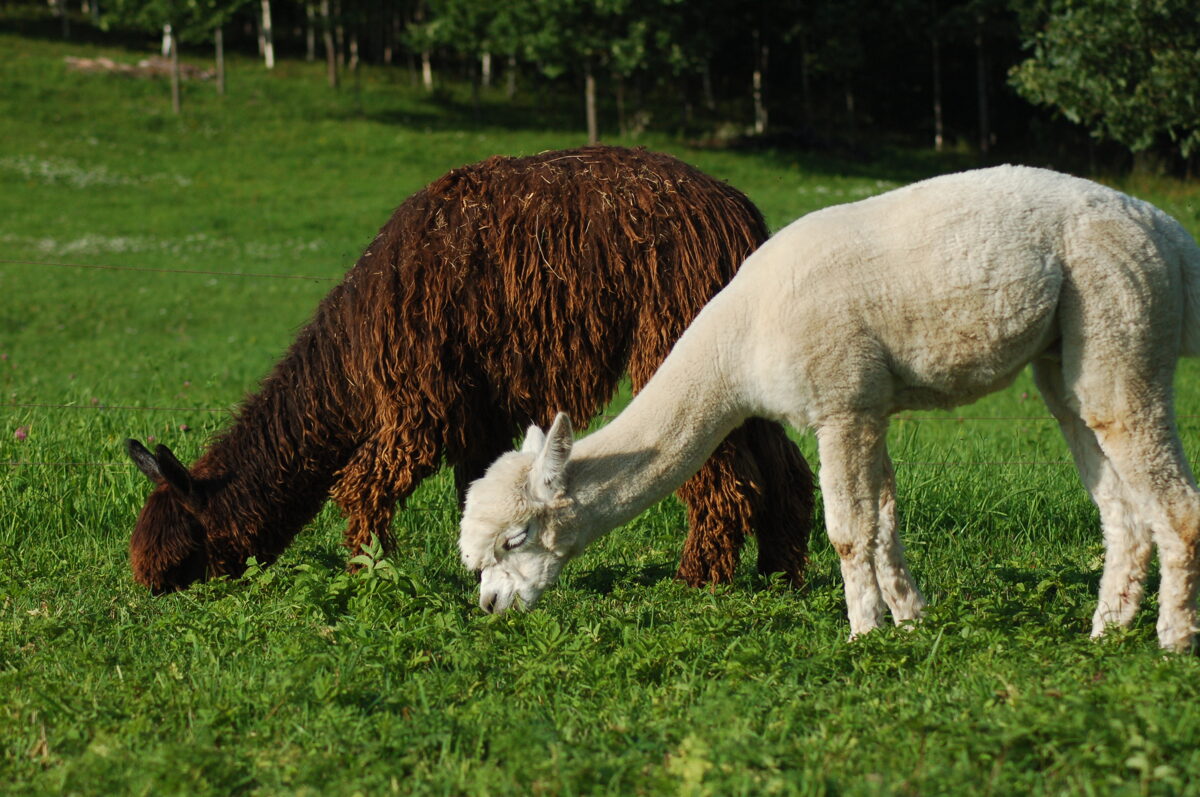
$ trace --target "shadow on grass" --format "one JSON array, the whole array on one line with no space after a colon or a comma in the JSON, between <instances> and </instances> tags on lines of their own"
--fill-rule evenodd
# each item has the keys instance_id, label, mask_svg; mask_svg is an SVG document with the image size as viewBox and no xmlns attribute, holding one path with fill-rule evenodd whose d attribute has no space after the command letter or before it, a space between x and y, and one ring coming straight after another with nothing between
<instances>
[{"instance_id":1,"label":"shadow on grass","mask_svg":"<svg viewBox=\"0 0 1200 797\"><path fill-rule=\"evenodd\" d=\"M667 563L657 563L638 568L601 566L596 567L584 574L576 577L573 581L574 588L603 595L610 594L618 583L634 584L640 586L649 586L675 576L675 567Z\"/></svg>"},{"instance_id":2,"label":"shadow on grass","mask_svg":"<svg viewBox=\"0 0 1200 797\"><path fill-rule=\"evenodd\" d=\"M1101 575L1099 571L1086 571L1075 569L1021 569L1013 567L998 567L994 569L995 576L1007 585L1022 585L1036 588L1044 585L1083 586L1093 592L1098 591Z\"/></svg>"},{"instance_id":3,"label":"shadow on grass","mask_svg":"<svg viewBox=\"0 0 1200 797\"><path fill-rule=\"evenodd\" d=\"M332 115L335 120L351 116L386 125L419 128L433 132L486 131L490 129L544 132L548 130L572 130L579 127L578 119L559 106L559 98L554 97L543 103L534 103L538 94L526 95L520 100L509 101L486 97L476 102L461 98L448 90L440 89L414 101L410 98L409 107L363 107L352 113L336 113ZM372 91L378 90L379 86L373 86Z\"/></svg>"}]
</instances>

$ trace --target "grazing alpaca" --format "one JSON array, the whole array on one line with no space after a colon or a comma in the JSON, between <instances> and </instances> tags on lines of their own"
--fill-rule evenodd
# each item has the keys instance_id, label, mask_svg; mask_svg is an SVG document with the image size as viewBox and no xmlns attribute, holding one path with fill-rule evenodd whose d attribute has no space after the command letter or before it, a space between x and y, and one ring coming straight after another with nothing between
<instances>
[{"instance_id":1,"label":"grazing alpaca","mask_svg":"<svg viewBox=\"0 0 1200 797\"><path fill-rule=\"evenodd\" d=\"M444 461L453 466L460 495L530 422L548 423L559 408L581 423L603 408L627 366L635 389L644 384L695 315L767 234L761 216L745 195L671 157L645 151L598 147L519 158L498 158L454 170L406 200L340 284L329 293L282 360L190 472L162 445L152 454L134 440L127 447L138 467L158 485L141 512L131 542L131 562L136 579L157 592L180 588L207 575L242 573L248 556L270 562L331 496L349 517L344 541L355 552L375 534L390 548L393 509ZM758 419L735 431L700 473L680 490L692 523L678 575L692 585L731 579L746 532L758 532L760 569L801 581L812 505L812 475L781 427Z\"/></svg>"},{"instance_id":2,"label":"grazing alpaca","mask_svg":"<svg viewBox=\"0 0 1200 797\"><path fill-rule=\"evenodd\" d=\"M547 435L531 428L523 450L500 458L468 492L459 542L465 566L482 571L480 607L499 613L518 597L530 605L589 541L637 514L692 472L725 434L748 416L776 417L817 432L828 535L840 558L852 636L878 626L886 604L898 624L919 617L925 604L908 572L896 533L893 471L884 446L888 416L898 410L959 406L1009 384L1027 362L1074 455L1082 480L1100 509L1107 554L1092 634L1129 621L1139 602L1153 539L1162 561L1158 638L1165 648L1184 649L1193 637L1200 500L1174 427L1171 378L1179 354L1200 354L1200 249L1176 221L1150 205L1093 183L1039 169L1003 167L934 178L872 199L819 211L796 221L758 250L697 318L641 394L607 427L573 444L569 419L560 415Z\"/></svg>"}]
</instances>

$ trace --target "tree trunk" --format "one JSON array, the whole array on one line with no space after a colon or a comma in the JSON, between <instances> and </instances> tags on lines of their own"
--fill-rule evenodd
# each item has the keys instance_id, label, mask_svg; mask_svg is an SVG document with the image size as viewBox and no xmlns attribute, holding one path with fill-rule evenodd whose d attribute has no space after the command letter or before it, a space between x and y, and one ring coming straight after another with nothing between
<instances>
[{"instance_id":1,"label":"tree trunk","mask_svg":"<svg viewBox=\"0 0 1200 797\"><path fill-rule=\"evenodd\" d=\"M614 78L615 87L614 85L617 116L619 135L623 137L628 133L625 111L624 81L621 75L615 73Z\"/></svg>"},{"instance_id":2,"label":"tree trunk","mask_svg":"<svg viewBox=\"0 0 1200 797\"><path fill-rule=\"evenodd\" d=\"M754 29L753 35L755 64L752 79L752 88L754 108L754 132L760 135L766 132L768 122L768 115L765 100L765 79L767 68L769 51L767 45L761 43L760 30Z\"/></svg>"},{"instance_id":3,"label":"tree trunk","mask_svg":"<svg viewBox=\"0 0 1200 797\"><path fill-rule=\"evenodd\" d=\"M320 10L322 21L322 40L326 58L328 84L330 88L337 89L339 84L337 61L330 17L330 0L320 0Z\"/></svg>"},{"instance_id":4,"label":"tree trunk","mask_svg":"<svg viewBox=\"0 0 1200 797\"><path fill-rule=\"evenodd\" d=\"M161 53L164 58L171 56L172 46L172 27L170 23L166 23L163 27L161 46Z\"/></svg>"},{"instance_id":5,"label":"tree trunk","mask_svg":"<svg viewBox=\"0 0 1200 797\"><path fill-rule=\"evenodd\" d=\"M386 26L385 45L383 50L382 59L383 63L390 66L394 63L394 56L395 42L399 40L399 16L390 10L390 6L387 6L389 10L385 11L387 21Z\"/></svg>"},{"instance_id":6,"label":"tree trunk","mask_svg":"<svg viewBox=\"0 0 1200 797\"><path fill-rule=\"evenodd\" d=\"M62 31L63 40L70 39L70 19L67 6L67 0L58 0L54 5L61 19Z\"/></svg>"},{"instance_id":7,"label":"tree trunk","mask_svg":"<svg viewBox=\"0 0 1200 797\"><path fill-rule=\"evenodd\" d=\"M305 5L305 58L306 62L315 62L315 11L312 0L306 0Z\"/></svg>"},{"instance_id":8,"label":"tree trunk","mask_svg":"<svg viewBox=\"0 0 1200 797\"><path fill-rule=\"evenodd\" d=\"M506 97L510 100L514 99L517 89L517 61L514 55L509 55L507 61L506 86Z\"/></svg>"},{"instance_id":9,"label":"tree trunk","mask_svg":"<svg viewBox=\"0 0 1200 797\"><path fill-rule=\"evenodd\" d=\"M348 69L356 72L359 64L359 44L357 32L350 33L349 40L349 56Z\"/></svg>"},{"instance_id":10,"label":"tree trunk","mask_svg":"<svg viewBox=\"0 0 1200 797\"><path fill-rule=\"evenodd\" d=\"M431 61L431 53L427 50L423 50L421 54L423 86L427 92L432 92L434 87L433 73Z\"/></svg>"},{"instance_id":11,"label":"tree trunk","mask_svg":"<svg viewBox=\"0 0 1200 797\"><path fill-rule=\"evenodd\" d=\"M934 135L935 152L942 152L944 148L944 130L942 96L942 87L940 57L940 44L938 32L934 30L931 34L932 56L932 80Z\"/></svg>"},{"instance_id":12,"label":"tree trunk","mask_svg":"<svg viewBox=\"0 0 1200 797\"><path fill-rule=\"evenodd\" d=\"M261 24L263 47L263 53L265 66L268 70L272 70L275 65L275 57L273 43L273 36L271 15L270 0L261 0Z\"/></svg>"},{"instance_id":13,"label":"tree trunk","mask_svg":"<svg viewBox=\"0 0 1200 797\"><path fill-rule=\"evenodd\" d=\"M493 74L492 63L492 53L486 50L481 56L481 85L485 88L490 88L492 81Z\"/></svg>"},{"instance_id":14,"label":"tree trunk","mask_svg":"<svg viewBox=\"0 0 1200 797\"><path fill-rule=\"evenodd\" d=\"M179 114L181 111L181 87L177 40L173 32L170 35L171 79L172 107L174 113Z\"/></svg>"},{"instance_id":15,"label":"tree trunk","mask_svg":"<svg viewBox=\"0 0 1200 797\"><path fill-rule=\"evenodd\" d=\"M596 145L599 141L596 108L596 82L591 64L589 60L585 67L585 99L588 145Z\"/></svg>"},{"instance_id":16,"label":"tree trunk","mask_svg":"<svg viewBox=\"0 0 1200 797\"><path fill-rule=\"evenodd\" d=\"M223 31L221 27L217 27L214 32L214 45L215 43L217 93L222 96L225 95L225 66L223 44Z\"/></svg>"},{"instance_id":17,"label":"tree trunk","mask_svg":"<svg viewBox=\"0 0 1200 797\"><path fill-rule=\"evenodd\" d=\"M346 43L345 30L342 13L343 9L341 3L337 3L334 7L334 32L335 48L339 67L344 68L346 65Z\"/></svg>"},{"instance_id":18,"label":"tree trunk","mask_svg":"<svg viewBox=\"0 0 1200 797\"><path fill-rule=\"evenodd\" d=\"M469 59L467 67L467 75L471 88L472 120L476 123L480 122L481 117L481 85L482 79L480 74L479 65L475 63L475 59Z\"/></svg>"},{"instance_id":19,"label":"tree trunk","mask_svg":"<svg viewBox=\"0 0 1200 797\"><path fill-rule=\"evenodd\" d=\"M976 18L977 25L975 38L976 56L979 133L979 146L981 155L986 158L990 152L990 140L991 138L986 73L986 61L983 37L984 18L980 13Z\"/></svg>"},{"instance_id":20,"label":"tree trunk","mask_svg":"<svg viewBox=\"0 0 1200 797\"><path fill-rule=\"evenodd\" d=\"M59 17L62 25L62 35L64 39L68 39L70 34L69 18L67 13L66 0L47 0L47 4L53 15Z\"/></svg>"},{"instance_id":21,"label":"tree trunk","mask_svg":"<svg viewBox=\"0 0 1200 797\"><path fill-rule=\"evenodd\" d=\"M856 108L855 95L852 84L848 81L845 87L845 104L847 116L847 141L853 146L856 142L857 135Z\"/></svg>"},{"instance_id":22,"label":"tree trunk","mask_svg":"<svg viewBox=\"0 0 1200 797\"><path fill-rule=\"evenodd\" d=\"M805 122L808 126L813 126L813 116L810 67L810 54L807 45L807 36L802 33L800 37L800 51L801 91L802 105Z\"/></svg>"},{"instance_id":23,"label":"tree trunk","mask_svg":"<svg viewBox=\"0 0 1200 797\"><path fill-rule=\"evenodd\" d=\"M711 68L711 62L706 60L701 74L702 80L702 91L704 104L707 110L711 112L716 110L716 104L712 81Z\"/></svg>"}]
</instances>

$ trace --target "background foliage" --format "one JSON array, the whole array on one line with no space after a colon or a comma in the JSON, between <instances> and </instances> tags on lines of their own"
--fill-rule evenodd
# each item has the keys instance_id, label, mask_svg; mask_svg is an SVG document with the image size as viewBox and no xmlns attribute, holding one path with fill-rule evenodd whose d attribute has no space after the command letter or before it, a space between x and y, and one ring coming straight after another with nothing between
<instances>
[{"instance_id":1,"label":"background foliage","mask_svg":"<svg viewBox=\"0 0 1200 797\"><path fill-rule=\"evenodd\" d=\"M472 108L479 117L491 112L479 94L502 84L505 103L523 91L538 95L538 112L571 96L569 113L583 125L584 93L599 105L596 136L623 135L653 129L730 142L753 132L759 143L803 145L856 155L885 142L976 150L989 159L1042 157L1085 168L1128 166L1136 152L1138 168L1192 173L1200 128L1195 87L1200 79L1200 6L1189 0L944 0L715 0L691 3L678 0L135 0L5 0L2 15L29 31L50 7L63 23L63 35L84 36L90 24L154 41L168 21L193 47L222 27L230 46L250 55L270 44L283 55L328 60L331 84L340 85L335 73L356 72L361 64L386 65L433 93L464 80L473 86ZM270 9L270 36L264 36L264 11Z\"/></svg>"},{"instance_id":2,"label":"background foliage","mask_svg":"<svg viewBox=\"0 0 1200 797\"><path fill-rule=\"evenodd\" d=\"M1196 89L1200 84L1200 5L1188 0L1159 0L1132 3L1119 0L1098 0L1084 4L1057 0L1030 5L1025 11L1025 30L1034 30L1031 56L1014 71L1014 84L1027 98L1059 109L1070 120L1087 126L1096 136L1116 141L1136 152L1176 148L1186 157L1200 145L1200 103Z\"/></svg>"}]
</instances>

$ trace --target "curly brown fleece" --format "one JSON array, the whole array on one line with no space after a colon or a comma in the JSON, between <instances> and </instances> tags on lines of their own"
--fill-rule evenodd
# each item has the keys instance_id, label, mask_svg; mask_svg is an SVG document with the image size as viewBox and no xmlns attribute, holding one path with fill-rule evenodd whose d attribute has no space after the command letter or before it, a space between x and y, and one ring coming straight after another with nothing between
<instances>
[{"instance_id":1,"label":"curly brown fleece","mask_svg":"<svg viewBox=\"0 0 1200 797\"><path fill-rule=\"evenodd\" d=\"M665 154L611 147L591 147L520 158L496 157L452 171L404 201L340 284L327 295L281 361L189 472L162 446L154 456L131 440L131 455L158 485L143 508L130 543L135 578L158 592L181 588L204 575L241 574L248 556L271 562L331 496L349 518L344 543L356 552L375 535L390 549L394 508L443 463L453 466L460 496L528 423L547 424L560 409L581 426L607 403L627 369L635 391L644 384L697 312L768 234L760 213L742 193ZM760 569L801 582L811 522L813 483L809 468L778 424L755 419L736 430L680 492L691 526L677 576L692 585L730 581L747 532L758 532Z\"/></svg>"}]
</instances>

